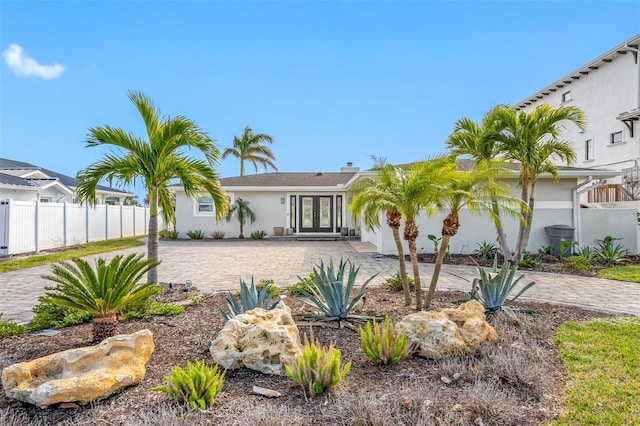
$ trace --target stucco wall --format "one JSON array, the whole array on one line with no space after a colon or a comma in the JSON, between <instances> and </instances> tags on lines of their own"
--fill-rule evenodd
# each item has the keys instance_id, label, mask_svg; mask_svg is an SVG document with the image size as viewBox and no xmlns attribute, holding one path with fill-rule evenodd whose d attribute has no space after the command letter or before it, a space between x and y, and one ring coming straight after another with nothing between
<instances>
[{"instance_id":1,"label":"stucco wall","mask_svg":"<svg viewBox=\"0 0 640 426\"><path fill-rule=\"evenodd\" d=\"M625 209L621 208L605 209L588 209L582 208L581 213L583 242L582 240L580 246L597 246L596 240L601 239L608 235L622 240L616 242L627 248L633 253L639 253L637 213L637 209Z\"/></svg>"}]
</instances>

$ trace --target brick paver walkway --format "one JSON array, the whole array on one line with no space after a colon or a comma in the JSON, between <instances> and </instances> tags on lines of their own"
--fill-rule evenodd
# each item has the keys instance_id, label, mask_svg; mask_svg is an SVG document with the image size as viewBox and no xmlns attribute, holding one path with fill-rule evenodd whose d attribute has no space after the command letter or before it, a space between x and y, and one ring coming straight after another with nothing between
<instances>
[{"instance_id":1,"label":"brick paver walkway","mask_svg":"<svg viewBox=\"0 0 640 426\"><path fill-rule=\"evenodd\" d=\"M162 263L159 268L160 281L184 282L188 278L204 293L239 288L239 279L250 280L252 275L258 280L264 278L273 278L278 286L285 287L297 281L297 276L307 276L315 264L322 260L348 258L360 267L359 283L376 273L380 273L371 283L376 286L397 272L398 260L377 255L372 245L359 242L341 242L240 240L174 240L160 242L160 256ZM523 298L559 303L640 316L640 284L557 274L524 272L525 276L524 282L535 281L536 285L529 289ZM32 317L31 309L37 302L38 297L44 294L44 286L51 284L40 276L49 272L49 266L42 266L0 274L0 312L4 312L3 319L27 323ZM475 267L444 265L438 284L438 290L451 289L469 291L471 279L477 276ZM420 264L423 289L428 287L433 269L433 264ZM135 248L88 257L89 259L101 256L110 258L119 253L146 252L145 245Z\"/></svg>"}]
</instances>

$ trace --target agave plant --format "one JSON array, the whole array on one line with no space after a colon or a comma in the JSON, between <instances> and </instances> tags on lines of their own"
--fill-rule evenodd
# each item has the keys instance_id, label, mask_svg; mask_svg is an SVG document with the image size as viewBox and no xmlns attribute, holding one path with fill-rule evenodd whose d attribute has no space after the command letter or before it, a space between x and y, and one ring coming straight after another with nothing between
<instances>
[{"instance_id":1,"label":"agave plant","mask_svg":"<svg viewBox=\"0 0 640 426\"><path fill-rule=\"evenodd\" d=\"M302 295L299 299L303 302L315 307L321 310L322 314L312 316L316 319L327 320L342 320L347 318L351 310L364 294L364 290L371 280L377 276L377 273L365 281L356 295L352 299L351 296L355 283L356 278L360 268L356 268L350 261L341 259L336 274L332 259L326 269L322 260L317 268L313 268L313 282L315 288L303 279L299 277L300 281L304 287L301 291ZM345 268L348 262L350 266L346 286L344 282Z\"/></svg>"},{"instance_id":2,"label":"agave plant","mask_svg":"<svg viewBox=\"0 0 640 426\"><path fill-rule=\"evenodd\" d=\"M620 244L613 243L622 238L614 238L610 236L606 236L603 240L595 240L598 244L598 248L595 249L600 260L602 262L607 265L612 265L621 264L629 261L630 252Z\"/></svg>"},{"instance_id":3,"label":"agave plant","mask_svg":"<svg viewBox=\"0 0 640 426\"><path fill-rule=\"evenodd\" d=\"M470 296L480 301L483 305L486 312L491 314L503 309L513 316L513 312L509 307L512 303L526 291L536 283L531 281L523 287L515 296L508 300L507 299L511 293L519 283L524 276L524 274L513 280L517 271L517 266L506 262L498 273L497 268L497 255L494 256L493 269L493 273L487 273L482 267L478 266L478 270L480 277L473 280Z\"/></svg>"},{"instance_id":4,"label":"agave plant","mask_svg":"<svg viewBox=\"0 0 640 426\"><path fill-rule=\"evenodd\" d=\"M274 309L278 302L272 302L275 292L273 286L265 285L259 290L256 287L252 276L250 288L243 280L240 280L240 305L237 299L229 291L229 297L226 298L227 307L229 307L230 313L220 310L227 321L235 316L255 308L262 308L268 310Z\"/></svg>"},{"instance_id":5,"label":"agave plant","mask_svg":"<svg viewBox=\"0 0 640 426\"><path fill-rule=\"evenodd\" d=\"M154 283L137 284L149 270L157 266L160 263L152 259L143 259L143 254L130 254L125 258L121 255L115 256L108 264L104 258L98 258L95 262L95 271L86 260L80 258L72 259L72 263L62 261L51 266L51 275L46 275L42 277L58 284L51 288L45 293L47 299L54 304L92 314L94 339L98 341L114 335L117 323L117 312L128 306L142 301L158 293L159 289Z\"/></svg>"}]
</instances>

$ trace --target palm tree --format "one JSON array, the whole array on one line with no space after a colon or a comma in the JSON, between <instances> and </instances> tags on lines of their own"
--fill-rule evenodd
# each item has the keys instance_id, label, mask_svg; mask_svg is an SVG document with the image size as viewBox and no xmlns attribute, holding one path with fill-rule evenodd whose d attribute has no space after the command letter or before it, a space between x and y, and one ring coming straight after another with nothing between
<instances>
[{"instance_id":1,"label":"palm tree","mask_svg":"<svg viewBox=\"0 0 640 426\"><path fill-rule=\"evenodd\" d=\"M274 165L275 157L271 149L263 145L263 143L273 143L273 139L270 135L262 133L254 134L250 127L246 126L242 134L241 138L234 137L233 142L233 147L225 149L222 155L222 160L230 155L240 160L240 176L244 176L245 171L244 164L245 161L251 162L254 166L257 173L258 165L262 165L266 171L269 166L276 171L279 169Z\"/></svg>"},{"instance_id":2,"label":"palm tree","mask_svg":"<svg viewBox=\"0 0 640 426\"><path fill-rule=\"evenodd\" d=\"M244 239L243 230L247 217L252 223L255 221L256 217L254 213L249 206L249 202L242 199L238 198L235 202L230 208L226 217L227 222L230 222L233 214L237 212L237 215L240 226L240 234L238 238Z\"/></svg>"},{"instance_id":3,"label":"palm tree","mask_svg":"<svg viewBox=\"0 0 640 426\"><path fill-rule=\"evenodd\" d=\"M222 219L228 208L228 200L219 184L218 175L212 166L218 162L219 152L210 137L191 120L183 116L163 117L149 98L139 92L129 92L128 97L135 105L145 124L147 140L142 139L120 129L107 126L90 128L86 143L87 147L104 146L115 147L117 151L106 154L103 159L92 164L78 174L78 198L80 202L86 201L90 204L96 204L96 187L103 178L109 181L115 180L128 185L140 182L146 187L149 200L148 259L157 260L159 244L158 233L158 215L160 207L165 223L175 223L174 195L169 188L172 179L178 178L183 187L187 196L194 197L206 191L212 197L218 219ZM183 152L184 148L199 150L204 155L205 160L188 157ZM149 271L148 282L158 282L157 268L153 267Z\"/></svg>"},{"instance_id":4,"label":"palm tree","mask_svg":"<svg viewBox=\"0 0 640 426\"><path fill-rule=\"evenodd\" d=\"M509 196L510 190L509 186L502 182L498 182L496 178L500 175L504 176L505 172L499 168L494 168L490 162L478 163L471 171L459 170L453 172L453 178L449 186L442 189L440 202L449 212L443 221L442 236L427 297L425 303L426 308L430 307L436 287L443 261L451 238L456 235L460 226L459 213L466 206L471 214L477 214L487 211L496 225L500 223L500 217L495 215L494 208L499 212L505 212L517 218L519 214L519 200Z\"/></svg>"},{"instance_id":5,"label":"palm tree","mask_svg":"<svg viewBox=\"0 0 640 426\"><path fill-rule=\"evenodd\" d=\"M520 166L519 183L521 187L521 199L526 205L522 205L522 214L525 220L520 224L517 242L511 261L518 262L527 246L530 234L535 201L535 187L537 179L544 173L549 173L557 182L558 178L558 171L552 160L557 159L564 162L569 166L575 161L575 153L571 142L558 139L563 128L565 122L574 123L582 130L586 124L585 114L578 107L566 106L554 108L547 104L542 104L530 112L524 111L518 112L511 108L500 108L492 113L500 132L496 135L503 146L507 159L519 162Z\"/></svg>"},{"instance_id":6,"label":"palm tree","mask_svg":"<svg viewBox=\"0 0 640 426\"><path fill-rule=\"evenodd\" d=\"M51 275L46 275L42 277L58 284L46 292L46 298L53 304L89 313L92 317L94 340L99 341L114 335L117 324L117 312L130 305L142 301L158 292L156 287L151 283L136 285L149 270L156 266L160 263L152 259L143 259L143 254L130 254L123 260L122 254L115 256L108 264L104 258L98 258L95 263L95 271L86 260L80 258L72 259L72 263L62 261L51 266Z\"/></svg>"},{"instance_id":7,"label":"palm tree","mask_svg":"<svg viewBox=\"0 0 640 426\"><path fill-rule=\"evenodd\" d=\"M393 166L380 164L381 167L377 167L377 174L376 178L364 177L355 182L350 189L351 202L349 208L356 224L361 216L365 227L370 230L380 228L380 214L385 213L387 224L391 229L398 253L400 275L402 279L402 285L406 307L411 304L410 286L408 281L405 260L405 256L399 229L401 224L402 215L396 206L398 202L396 189L399 182L397 169Z\"/></svg>"},{"instance_id":8,"label":"palm tree","mask_svg":"<svg viewBox=\"0 0 640 426\"><path fill-rule=\"evenodd\" d=\"M464 117L456 121L453 132L446 141L446 145L454 157L464 157L472 159L475 164L486 164L490 167L502 169L506 169L502 144L498 140L499 127L493 113L499 109L510 108L506 105L497 105L486 114L480 124L476 123L468 118ZM494 223L501 252L505 258L511 257L511 253L501 219L497 196L491 196L491 216L495 219Z\"/></svg>"}]
</instances>

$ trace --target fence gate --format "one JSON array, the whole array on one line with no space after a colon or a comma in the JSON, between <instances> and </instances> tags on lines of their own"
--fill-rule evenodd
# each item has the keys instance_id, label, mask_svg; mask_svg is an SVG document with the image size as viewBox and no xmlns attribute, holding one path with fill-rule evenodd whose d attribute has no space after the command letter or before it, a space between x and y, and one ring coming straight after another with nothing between
<instances>
[{"instance_id":1,"label":"fence gate","mask_svg":"<svg viewBox=\"0 0 640 426\"><path fill-rule=\"evenodd\" d=\"M9 235L9 224L10 200L2 200L0 203L0 256L8 255Z\"/></svg>"}]
</instances>

